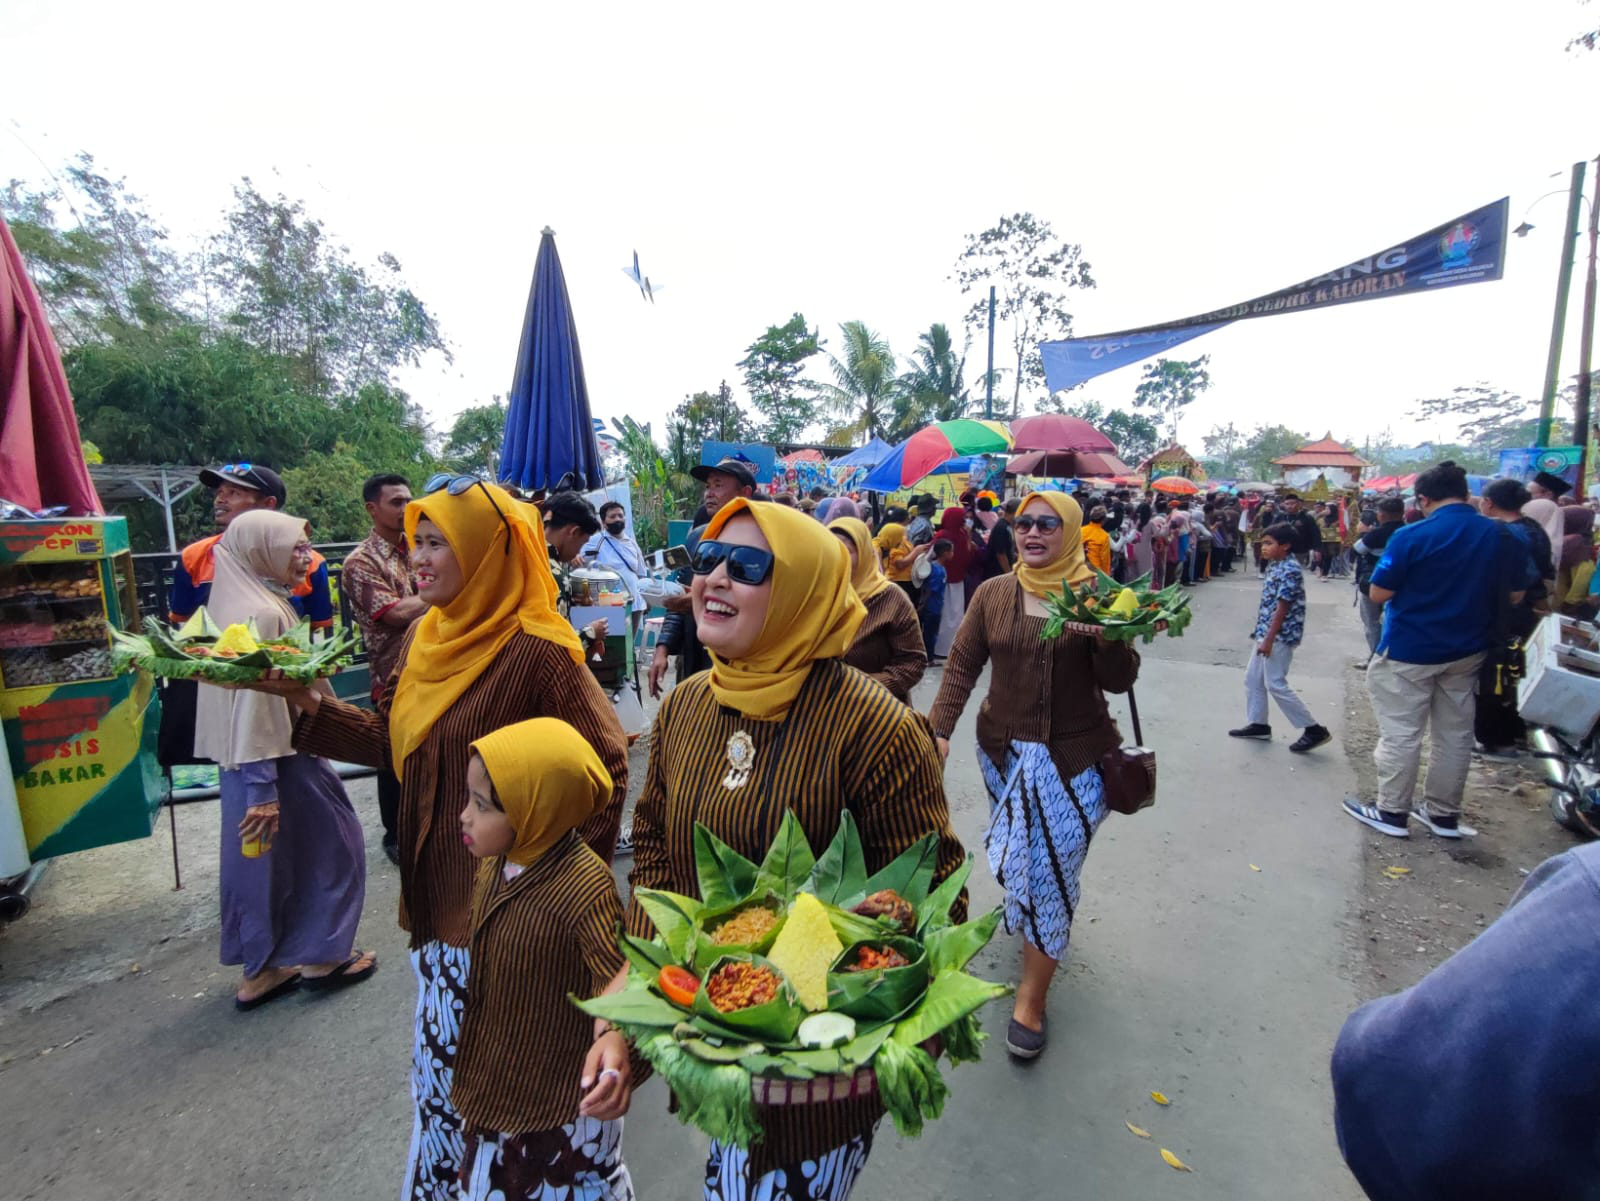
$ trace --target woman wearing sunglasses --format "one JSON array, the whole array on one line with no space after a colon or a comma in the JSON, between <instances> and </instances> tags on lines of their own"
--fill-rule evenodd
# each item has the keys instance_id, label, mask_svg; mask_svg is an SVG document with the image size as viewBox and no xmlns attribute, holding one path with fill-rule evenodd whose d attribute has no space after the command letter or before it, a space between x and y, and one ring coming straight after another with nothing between
<instances>
[{"instance_id":1,"label":"woman wearing sunglasses","mask_svg":"<svg viewBox=\"0 0 1600 1201\"><path fill-rule=\"evenodd\" d=\"M611 705L584 663L577 633L556 611L556 591L543 538L507 492L471 477L436 476L406 509L405 524L420 595L431 607L412 627L375 714L282 682L268 686L300 707L294 745L310 752L373 766L389 762L402 782L398 829L402 927L407 930L419 988L411 1085L416 1111L404 1197L418 1201L454 1198L463 1149L463 1130L449 1100L456 1041L467 985L471 903L475 864L458 829L471 743L503 727L537 717L556 717L575 727L598 753L614 783L609 804L579 828L584 840L609 862L614 849L627 782L626 741ZM605 1066L626 1074L628 1065L619 1039L610 1039Z\"/></svg>"},{"instance_id":2,"label":"woman wearing sunglasses","mask_svg":"<svg viewBox=\"0 0 1600 1201\"><path fill-rule=\"evenodd\" d=\"M868 526L857 518L844 517L831 521L827 527L845 547L850 557L852 590L865 606L866 614L844 661L878 681L902 702L909 704L911 691L926 672L927 660L918 613L902 590L894 586L881 570Z\"/></svg>"},{"instance_id":3,"label":"woman wearing sunglasses","mask_svg":"<svg viewBox=\"0 0 1600 1201\"><path fill-rule=\"evenodd\" d=\"M990 867L1006 892L1005 917L1008 931L1024 934L1022 974L1007 1035L1007 1049L1020 1058L1034 1058L1044 1050L1046 997L1057 963L1065 957L1072 920L1080 898L1079 880L1090 840L1107 811L1097 761L1122 740L1107 710L1104 691L1127 692L1138 674L1139 658L1129 645L1068 633L1043 644L1044 595L1093 580L1081 543L1082 510L1069 495L1036 492L1024 502L1013 524L1021 560L1015 573L988 580L976 592L951 651L930 718L942 756L949 756L949 741L986 661L992 663L990 687L977 716L978 759L991 800L991 827L985 839Z\"/></svg>"},{"instance_id":4,"label":"woman wearing sunglasses","mask_svg":"<svg viewBox=\"0 0 1600 1201\"><path fill-rule=\"evenodd\" d=\"M950 829L939 760L924 720L877 683L841 662L865 614L851 586L849 560L838 538L800 511L739 499L717 512L696 550L691 596L700 639L712 655L712 668L683 682L662 701L650 741L648 774L635 811L633 886L697 894L693 830L700 821L742 855L761 862L787 810L795 813L811 845L820 851L835 836L845 808L858 822L869 871L875 871L930 830L942 836L937 875L941 879L963 862L964 851ZM704 1196L712 1201L803 1195L812 1201L840 1201L848 1195L869 1153L882 1108L874 1095L844 1102L771 1107L760 1114L766 1138L749 1152L711 1142ZM631 934L654 936L648 916L634 903L626 916Z\"/></svg>"}]
</instances>

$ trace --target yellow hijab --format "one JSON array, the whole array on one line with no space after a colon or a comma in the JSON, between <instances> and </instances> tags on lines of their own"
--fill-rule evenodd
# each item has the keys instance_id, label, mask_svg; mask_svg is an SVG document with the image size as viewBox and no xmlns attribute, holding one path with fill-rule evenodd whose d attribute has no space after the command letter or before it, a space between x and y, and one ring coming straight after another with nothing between
<instances>
[{"instance_id":1,"label":"yellow hijab","mask_svg":"<svg viewBox=\"0 0 1600 1201\"><path fill-rule=\"evenodd\" d=\"M718 702L758 721L781 721L802 688L813 660L841 657L849 649L866 612L851 586L848 554L839 539L805 513L771 503L752 504L745 498L737 498L720 509L706 528L704 540L715 540L731 518L745 512L755 520L776 559L767 587L771 590L769 607L757 643L744 658L728 662L713 652L709 684Z\"/></svg>"},{"instance_id":2,"label":"yellow hijab","mask_svg":"<svg viewBox=\"0 0 1600 1201\"><path fill-rule=\"evenodd\" d=\"M517 838L505 857L510 862L526 868L562 838L609 802L614 782L594 750L572 725L555 718L536 718L501 728L471 744L471 750L478 754Z\"/></svg>"},{"instance_id":3,"label":"yellow hijab","mask_svg":"<svg viewBox=\"0 0 1600 1201\"><path fill-rule=\"evenodd\" d=\"M838 531L847 536L856 549L857 555L851 581L852 586L859 600L866 602L892 585L882 571L869 529L865 523L858 518L842 517L829 522L827 528L831 531Z\"/></svg>"},{"instance_id":4,"label":"yellow hijab","mask_svg":"<svg viewBox=\"0 0 1600 1201\"><path fill-rule=\"evenodd\" d=\"M891 522L883 525L880 529L874 542L886 560L892 551L907 543L906 527L899 523Z\"/></svg>"},{"instance_id":5,"label":"yellow hijab","mask_svg":"<svg viewBox=\"0 0 1600 1201\"><path fill-rule=\"evenodd\" d=\"M580 666L584 660L578 634L556 609L558 590L550 569L542 530L536 530L510 495L492 484L486 486L494 501L477 485L455 497L443 490L410 502L405 513L405 533L414 546L418 522L425 516L440 529L460 565L465 580L461 592L445 606L431 608L419 619L399 678L389 716L391 759L396 775L402 775L405 758L422 744L437 721L483 672L515 633L524 632L560 644ZM504 523L493 511L498 504Z\"/></svg>"},{"instance_id":6,"label":"yellow hijab","mask_svg":"<svg viewBox=\"0 0 1600 1201\"><path fill-rule=\"evenodd\" d=\"M1082 511L1077 502L1068 494L1055 492L1035 492L1028 497L1019 510L1019 516L1031 509L1038 510L1047 507L1062 519L1064 539L1062 552L1048 564L1034 569L1020 559L1016 571L1023 588L1030 593L1041 598L1050 593L1059 593L1063 581L1074 588L1096 578L1086 559L1082 541Z\"/></svg>"}]
</instances>

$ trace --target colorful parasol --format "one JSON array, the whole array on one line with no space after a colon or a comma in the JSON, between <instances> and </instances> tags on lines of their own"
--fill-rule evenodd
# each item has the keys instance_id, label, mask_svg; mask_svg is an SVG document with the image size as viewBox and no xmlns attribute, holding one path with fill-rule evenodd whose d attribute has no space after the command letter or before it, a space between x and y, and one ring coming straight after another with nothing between
<instances>
[{"instance_id":1,"label":"colorful parasol","mask_svg":"<svg viewBox=\"0 0 1600 1201\"><path fill-rule=\"evenodd\" d=\"M950 460L962 456L1004 453L1012 447L1011 435L1003 423L971 418L931 424L898 445L874 469L863 484L866 489L879 492L892 492L911 486Z\"/></svg>"},{"instance_id":2,"label":"colorful parasol","mask_svg":"<svg viewBox=\"0 0 1600 1201\"><path fill-rule=\"evenodd\" d=\"M1194 495L1200 492L1199 486L1192 481L1180 476L1165 476L1153 481L1150 486L1154 491L1177 495Z\"/></svg>"}]
</instances>

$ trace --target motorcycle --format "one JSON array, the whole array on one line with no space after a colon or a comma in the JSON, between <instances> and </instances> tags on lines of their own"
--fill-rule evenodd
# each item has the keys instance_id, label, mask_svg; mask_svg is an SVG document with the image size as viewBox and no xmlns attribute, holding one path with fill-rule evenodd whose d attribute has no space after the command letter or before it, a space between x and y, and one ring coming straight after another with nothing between
<instances>
[{"instance_id":1,"label":"motorcycle","mask_svg":"<svg viewBox=\"0 0 1600 1201\"><path fill-rule=\"evenodd\" d=\"M1538 760L1549 788L1547 804L1556 823L1586 838L1600 838L1600 629L1589 623L1551 615L1528 641L1524 676L1519 683L1519 704L1528 728L1529 755Z\"/></svg>"}]
</instances>

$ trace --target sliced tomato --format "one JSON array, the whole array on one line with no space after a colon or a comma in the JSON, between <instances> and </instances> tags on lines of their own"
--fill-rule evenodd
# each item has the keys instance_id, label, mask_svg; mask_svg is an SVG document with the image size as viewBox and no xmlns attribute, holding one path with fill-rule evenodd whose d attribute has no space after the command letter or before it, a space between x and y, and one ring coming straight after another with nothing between
<instances>
[{"instance_id":1,"label":"sliced tomato","mask_svg":"<svg viewBox=\"0 0 1600 1201\"><path fill-rule=\"evenodd\" d=\"M668 965L661 969L658 979L658 986L665 997L673 1003L686 1008L691 1007L700 986L700 981L694 974L685 968L677 965Z\"/></svg>"}]
</instances>

